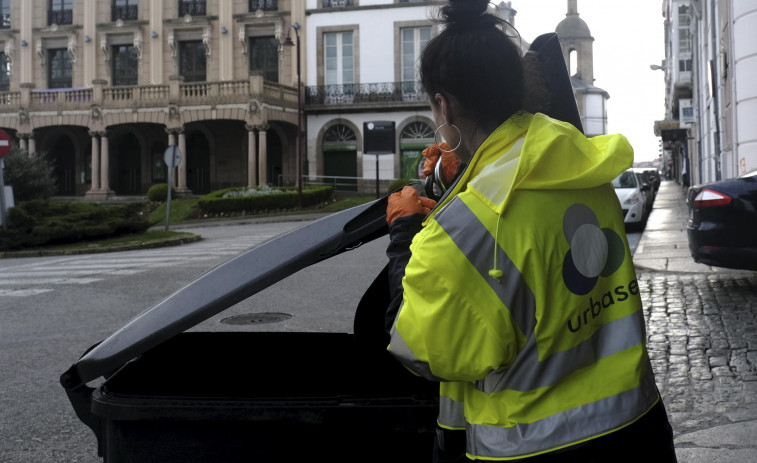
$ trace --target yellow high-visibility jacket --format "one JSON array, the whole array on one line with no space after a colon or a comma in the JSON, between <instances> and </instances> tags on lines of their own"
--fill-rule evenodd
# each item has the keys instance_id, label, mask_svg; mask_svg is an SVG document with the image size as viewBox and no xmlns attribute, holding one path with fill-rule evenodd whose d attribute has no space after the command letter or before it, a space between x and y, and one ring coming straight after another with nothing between
<instances>
[{"instance_id":1,"label":"yellow high-visibility jacket","mask_svg":"<svg viewBox=\"0 0 757 463\"><path fill-rule=\"evenodd\" d=\"M528 457L583 442L625 427L644 415L660 400L647 354L641 299L618 200L609 182L633 163L633 149L622 134L586 138L572 126L541 114L517 113L486 138L449 196L427 217L424 228L414 237L403 281L403 301L392 328L389 350L415 373L440 382L440 426L466 430L469 458L504 460Z\"/></svg>"}]
</instances>

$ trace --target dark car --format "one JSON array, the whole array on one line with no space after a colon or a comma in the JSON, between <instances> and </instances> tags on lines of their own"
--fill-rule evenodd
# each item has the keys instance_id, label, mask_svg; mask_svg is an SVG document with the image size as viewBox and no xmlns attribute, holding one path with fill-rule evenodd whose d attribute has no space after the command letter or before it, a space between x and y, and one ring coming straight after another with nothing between
<instances>
[{"instance_id":1,"label":"dark car","mask_svg":"<svg viewBox=\"0 0 757 463\"><path fill-rule=\"evenodd\" d=\"M696 262L714 266L738 269L757 270L757 169L740 177L706 184L689 187L687 198L689 213L687 229L690 252Z\"/></svg>"}]
</instances>

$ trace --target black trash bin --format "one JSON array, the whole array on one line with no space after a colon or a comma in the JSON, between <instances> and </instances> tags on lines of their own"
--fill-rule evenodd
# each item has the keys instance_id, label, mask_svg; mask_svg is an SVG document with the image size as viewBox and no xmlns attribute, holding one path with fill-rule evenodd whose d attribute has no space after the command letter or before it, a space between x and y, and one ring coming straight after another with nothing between
<instances>
[{"instance_id":1,"label":"black trash bin","mask_svg":"<svg viewBox=\"0 0 757 463\"><path fill-rule=\"evenodd\" d=\"M79 419L95 432L99 453L106 463L147 462L253 462L348 461L354 462L430 461L438 406L438 385L413 376L379 345L384 334L360 336L356 334L375 329L356 326L355 333L257 332L185 332L194 325L304 267L354 247L386 233L384 199L315 222L249 251L214 269L144 313L86 352L60 379ZM373 294L363 298L357 311L377 329L383 331L383 273L369 289ZM87 385L100 377L105 378L96 388ZM375 316L364 314L377 309Z\"/></svg>"}]
</instances>

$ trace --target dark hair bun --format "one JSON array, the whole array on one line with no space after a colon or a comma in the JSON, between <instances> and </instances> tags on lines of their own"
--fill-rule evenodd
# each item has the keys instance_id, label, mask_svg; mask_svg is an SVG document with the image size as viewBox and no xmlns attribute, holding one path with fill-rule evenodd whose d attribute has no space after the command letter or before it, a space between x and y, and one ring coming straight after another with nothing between
<instances>
[{"instance_id":1,"label":"dark hair bun","mask_svg":"<svg viewBox=\"0 0 757 463\"><path fill-rule=\"evenodd\" d=\"M441 22L452 28L461 27L459 28L478 27L490 24L494 24L498 22L498 18L485 14L490 2L489 0L449 0L447 5L443 6L440 11Z\"/></svg>"}]
</instances>

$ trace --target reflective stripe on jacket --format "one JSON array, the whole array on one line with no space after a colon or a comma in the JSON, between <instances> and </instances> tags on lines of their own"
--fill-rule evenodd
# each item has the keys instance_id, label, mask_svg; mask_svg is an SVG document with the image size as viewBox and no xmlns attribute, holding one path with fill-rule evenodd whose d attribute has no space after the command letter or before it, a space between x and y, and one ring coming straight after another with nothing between
<instances>
[{"instance_id":1,"label":"reflective stripe on jacket","mask_svg":"<svg viewBox=\"0 0 757 463\"><path fill-rule=\"evenodd\" d=\"M624 137L617 135L586 139L573 127L541 115L518 114L503 124L482 144L448 200L434 211L411 245L412 256L405 270L403 302L391 333L390 351L412 370L428 379L441 381L439 425L450 428L466 428L469 458L514 459L543 453L603 435L632 423L657 403L658 397L645 346L644 322L636 276L626 240L620 206L609 182L632 163L633 152Z\"/></svg>"}]
</instances>

